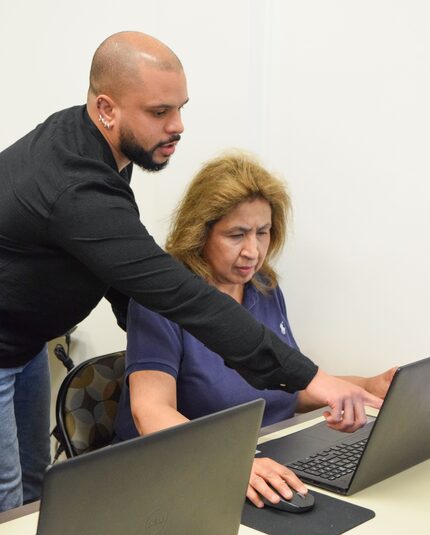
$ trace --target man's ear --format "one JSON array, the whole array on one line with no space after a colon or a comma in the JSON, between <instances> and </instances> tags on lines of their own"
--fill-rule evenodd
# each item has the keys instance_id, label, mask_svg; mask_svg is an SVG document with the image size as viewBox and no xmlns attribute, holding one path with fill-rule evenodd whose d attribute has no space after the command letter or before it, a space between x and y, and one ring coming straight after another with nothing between
<instances>
[{"instance_id":1,"label":"man's ear","mask_svg":"<svg viewBox=\"0 0 430 535\"><path fill-rule=\"evenodd\" d=\"M113 100L109 96L105 95L99 95L96 100L97 110L99 115L99 119L105 128L109 129L113 127L115 116L115 104Z\"/></svg>"}]
</instances>

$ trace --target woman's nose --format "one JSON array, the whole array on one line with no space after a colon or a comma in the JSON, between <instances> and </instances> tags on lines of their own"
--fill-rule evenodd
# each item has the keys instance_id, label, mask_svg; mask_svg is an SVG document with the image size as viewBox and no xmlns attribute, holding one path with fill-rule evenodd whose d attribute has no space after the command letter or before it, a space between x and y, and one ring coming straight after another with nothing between
<instances>
[{"instance_id":1,"label":"woman's nose","mask_svg":"<svg viewBox=\"0 0 430 535\"><path fill-rule=\"evenodd\" d=\"M257 258L258 256L258 243L256 237L257 236L247 236L244 245L242 249L242 255L247 257L250 258Z\"/></svg>"}]
</instances>

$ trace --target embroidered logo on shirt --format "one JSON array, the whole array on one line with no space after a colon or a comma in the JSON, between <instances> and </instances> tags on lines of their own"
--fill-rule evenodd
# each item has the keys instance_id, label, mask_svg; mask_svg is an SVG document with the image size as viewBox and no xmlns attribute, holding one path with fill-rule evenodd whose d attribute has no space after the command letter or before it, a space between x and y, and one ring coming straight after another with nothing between
<instances>
[{"instance_id":1,"label":"embroidered logo on shirt","mask_svg":"<svg viewBox=\"0 0 430 535\"><path fill-rule=\"evenodd\" d=\"M285 335L286 333L286 329L285 325L283 321L282 320L279 326L282 334Z\"/></svg>"}]
</instances>

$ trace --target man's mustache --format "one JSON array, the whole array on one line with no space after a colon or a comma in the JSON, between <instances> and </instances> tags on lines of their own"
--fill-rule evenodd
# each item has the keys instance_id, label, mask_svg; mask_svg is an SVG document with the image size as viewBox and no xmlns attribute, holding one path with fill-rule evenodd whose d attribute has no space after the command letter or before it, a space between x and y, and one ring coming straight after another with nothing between
<instances>
[{"instance_id":1,"label":"man's mustache","mask_svg":"<svg viewBox=\"0 0 430 535\"><path fill-rule=\"evenodd\" d=\"M161 142L156 145L153 150L154 150L165 145L171 144L171 143L180 141L181 137L179 134L176 134L172 136L167 141Z\"/></svg>"}]
</instances>

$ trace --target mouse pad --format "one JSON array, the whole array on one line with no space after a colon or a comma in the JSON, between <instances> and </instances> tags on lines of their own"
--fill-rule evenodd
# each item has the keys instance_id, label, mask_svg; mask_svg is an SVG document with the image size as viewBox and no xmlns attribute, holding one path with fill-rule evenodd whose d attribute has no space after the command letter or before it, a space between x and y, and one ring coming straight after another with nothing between
<instances>
[{"instance_id":1,"label":"mouse pad","mask_svg":"<svg viewBox=\"0 0 430 535\"><path fill-rule=\"evenodd\" d=\"M336 535L344 533L356 526L368 521L375 516L374 511L350 503L312 490L311 492L315 497L315 505L312 510L299 514L283 512L266 506L261 510L246 501L243 509L241 523L247 526L260 531L268 535L284 535L288 533L294 533L294 535Z\"/></svg>"}]
</instances>

